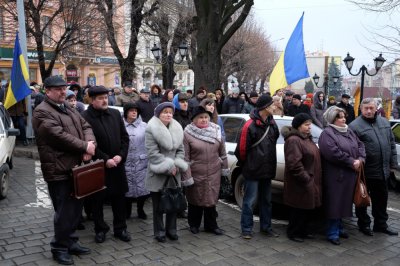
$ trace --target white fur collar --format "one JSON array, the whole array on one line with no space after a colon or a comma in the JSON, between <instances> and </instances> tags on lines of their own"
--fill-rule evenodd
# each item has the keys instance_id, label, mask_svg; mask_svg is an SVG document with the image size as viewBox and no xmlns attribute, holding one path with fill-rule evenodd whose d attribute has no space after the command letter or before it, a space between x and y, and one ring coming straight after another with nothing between
<instances>
[{"instance_id":1,"label":"white fur collar","mask_svg":"<svg viewBox=\"0 0 400 266\"><path fill-rule=\"evenodd\" d=\"M157 143L162 147L168 150L177 149L183 142L183 131L182 127L178 122L173 119L170 123L168 127L163 124L159 118L154 116L152 117L148 123L147 130L149 130L152 134Z\"/></svg>"}]
</instances>

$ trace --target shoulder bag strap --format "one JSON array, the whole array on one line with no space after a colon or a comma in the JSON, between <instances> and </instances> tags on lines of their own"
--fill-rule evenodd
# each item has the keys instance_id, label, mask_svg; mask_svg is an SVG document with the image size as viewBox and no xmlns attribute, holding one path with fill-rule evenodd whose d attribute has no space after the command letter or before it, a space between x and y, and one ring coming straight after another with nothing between
<instances>
[{"instance_id":1,"label":"shoulder bag strap","mask_svg":"<svg viewBox=\"0 0 400 266\"><path fill-rule=\"evenodd\" d=\"M167 184L168 183L171 176L172 175L169 175L164 182L163 187L164 188L166 188Z\"/></svg>"},{"instance_id":2,"label":"shoulder bag strap","mask_svg":"<svg viewBox=\"0 0 400 266\"><path fill-rule=\"evenodd\" d=\"M250 147L253 148L257 146L258 144L262 142L267 135L269 131L270 127L269 125L263 136L255 143Z\"/></svg>"}]
</instances>

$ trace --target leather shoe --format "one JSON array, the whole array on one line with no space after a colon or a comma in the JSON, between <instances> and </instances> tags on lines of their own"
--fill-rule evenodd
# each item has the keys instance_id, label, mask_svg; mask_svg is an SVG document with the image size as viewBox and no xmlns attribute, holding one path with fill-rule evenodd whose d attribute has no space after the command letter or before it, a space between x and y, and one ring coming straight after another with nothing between
<instances>
[{"instance_id":1,"label":"leather shoe","mask_svg":"<svg viewBox=\"0 0 400 266\"><path fill-rule=\"evenodd\" d=\"M338 239L329 239L329 242L335 245L340 245L340 240Z\"/></svg>"},{"instance_id":2,"label":"leather shoe","mask_svg":"<svg viewBox=\"0 0 400 266\"><path fill-rule=\"evenodd\" d=\"M359 228L359 231L363 233L364 235L369 236L373 236L373 232L372 231L369 227L364 227L366 228Z\"/></svg>"},{"instance_id":3,"label":"leather shoe","mask_svg":"<svg viewBox=\"0 0 400 266\"><path fill-rule=\"evenodd\" d=\"M84 255L92 253L90 252L92 251L88 248L80 246L81 245L77 243L73 243L75 244L72 244L68 251L70 253L68 254L77 255Z\"/></svg>"},{"instance_id":4,"label":"leather shoe","mask_svg":"<svg viewBox=\"0 0 400 266\"><path fill-rule=\"evenodd\" d=\"M223 235L224 233L224 231L223 230L219 228L214 228L216 229L205 229L206 232L212 233L216 235Z\"/></svg>"},{"instance_id":5,"label":"leather shoe","mask_svg":"<svg viewBox=\"0 0 400 266\"><path fill-rule=\"evenodd\" d=\"M388 228L379 229L375 229L374 227L374 232L378 232L386 234L390 236L393 236L398 235L398 232L396 232Z\"/></svg>"},{"instance_id":6,"label":"leather shoe","mask_svg":"<svg viewBox=\"0 0 400 266\"><path fill-rule=\"evenodd\" d=\"M306 234L305 236L304 234L304 239L315 239L315 235L313 234Z\"/></svg>"},{"instance_id":7,"label":"leather shoe","mask_svg":"<svg viewBox=\"0 0 400 266\"><path fill-rule=\"evenodd\" d=\"M190 229L190 233L191 232L194 234L198 234L199 232L199 228L195 227L190 227L189 231Z\"/></svg>"},{"instance_id":8,"label":"leather shoe","mask_svg":"<svg viewBox=\"0 0 400 266\"><path fill-rule=\"evenodd\" d=\"M261 233L269 237L279 237L279 233L278 233L273 230L262 230Z\"/></svg>"},{"instance_id":9,"label":"leather shoe","mask_svg":"<svg viewBox=\"0 0 400 266\"><path fill-rule=\"evenodd\" d=\"M295 242L302 243L304 242L304 239L300 237L289 237L289 239Z\"/></svg>"},{"instance_id":10,"label":"leather shoe","mask_svg":"<svg viewBox=\"0 0 400 266\"><path fill-rule=\"evenodd\" d=\"M102 231L101 231L97 233L96 232L95 238L95 242L98 243L103 243L105 241L106 237L106 233Z\"/></svg>"},{"instance_id":11,"label":"leather shoe","mask_svg":"<svg viewBox=\"0 0 400 266\"><path fill-rule=\"evenodd\" d=\"M131 241L131 238L129 234L126 230L126 229L124 230L119 233L114 233L114 237L115 237L125 242L127 242Z\"/></svg>"},{"instance_id":12,"label":"leather shoe","mask_svg":"<svg viewBox=\"0 0 400 266\"><path fill-rule=\"evenodd\" d=\"M340 232L339 235L340 238L347 239L349 238L349 234L345 232Z\"/></svg>"},{"instance_id":13,"label":"leather shoe","mask_svg":"<svg viewBox=\"0 0 400 266\"><path fill-rule=\"evenodd\" d=\"M156 236L155 238L158 242L162 243L166 242L166 237L164 236Z\"/></svg>"},{"instance_id":14,"label":"leather shoe","mask_svg":"<svg viewBox=\"0 0 400 266\"><path fill-rule=\"evenodd\" d=\"M166 233L166 238L167 236L170 240L175 241L179 239L177 238L179 238L177 234L172 234Z\"/></svg>"},{"instance_id":15,"label":"leather shoe","mask_svg":"<svg viewBox=\"0 0 400 266\"><path fill-rule=\"evenodd\" d=\"M177 218L187 219L188 218L188 214L186 210L183 211L177 214Z\"/></svg>"},{"instance_id":16,"label":"leather shoe","mask_svg":"<svg viewBox=\"0 0 400 266\"><path fill-rule=\"evenodd\" d=\"M53 259L58 263L64 265L70 265L74 264L74 262L70 254L66 251L52 251Z\"/></svg>"},{"instance_id":17,"label":"leather shoe","mask_svg":"<svg viewBox=\"0 0 400 266\"><path fill-rule=\"evenodd\" d=\"M138 218L144 220L148 219L147 218L147 215L144 211L143 209L139 209L137 213L138 213Z\"/></svg>"}]
</instances>

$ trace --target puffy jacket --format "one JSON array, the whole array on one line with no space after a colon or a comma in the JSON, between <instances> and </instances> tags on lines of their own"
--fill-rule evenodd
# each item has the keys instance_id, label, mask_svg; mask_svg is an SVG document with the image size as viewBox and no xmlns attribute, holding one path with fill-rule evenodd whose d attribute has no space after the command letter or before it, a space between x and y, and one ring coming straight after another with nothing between
<instances>
[{"instance_id":1,"label":"puffy jacket","mask_svg":"<svg viewBox=\"0 0 400 266\"><path fill-rule=\"evenodd\" d=\"M230 97L226 97L228 98L225 98L222 108L222 114L227 114L242 113L242 110L244 106L244 100L238 97L236 98Z\"/></svg>"},{"instance_id":2,"label":"puffy jacket","mask_svg":"<svg viewBox=\"0 0 400 266\"><path fill-rule=\"evenodd\" d=\"M32 123L35 134L41 163L41 167L44 179L48 181L66 180L70 178L71 170L73 167L81 163L82 157L86 150L88 141L96 141L91 126L81 116L75 109L71 108L65 103L66 112L63 112L58 105L46 97L40 105L36 107L33 113Z\"/></svg>"},{"instance_id":3,"label":"puffy jacket","mask_svg":"<svg viewBox=\"0 0 400 266\"><path fill-rule=\"evenodd\" d=\"M366 178L376 179L389 178L390 174L390 168L397 168L397 152L393 134L389 122L384 118L376 115L374 119L368 119L360 116L352 122L349 126L357 135L362 142L364 143L366 152L365 171Z\"/></svg>"},{"instance_id":4,"label":"puffy jacket","mask_svg":"<svg viewBox=\"0 0 400 266\"><path fill-rule=\"evenodd\" d=\"M320 91L314 94L313 103L310 109L310 114L313 120L313 123L317 125L317 126L321 128L325 128L327 126L327 122L326 121L323 117L323 115L327 108L326 105L325 97L324 96L322 103L319 99L319 96L324 93Z\"/></svg>"},{"instance_id":5,"label":"puffy jacket","mask_svg":"<svg viewBox=\"0 0 400 266\"><path fill-rule=\"evenodd\" d=\"M259 115L258 111L254 110L250 117L251 119L247 121L241 130L235 152L235 155L238 159L240 166L241 164L243 177L250 180L272 179L275 178L277 161L276 154L276 143L279 136L279 130L273 117L269 116L266 121L263 121ZM267 135L257 146L252 147L252 145L262 138L269 126L270 128Z\"/></svg>"}]
</instances>

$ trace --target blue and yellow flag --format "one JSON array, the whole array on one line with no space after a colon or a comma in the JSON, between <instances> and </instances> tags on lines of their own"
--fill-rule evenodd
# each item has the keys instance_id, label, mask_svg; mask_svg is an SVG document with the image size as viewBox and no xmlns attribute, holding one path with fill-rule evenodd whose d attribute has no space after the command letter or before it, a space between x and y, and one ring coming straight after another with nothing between
<instances>
[{"instance_id":1,"label":"blue and yellow flag","mask_svg":"<svg viewBox=\"0 0 400 266\"><path fill-rule=\"evenodd\" d=\"M31 93L29 86L27 85L27 81L29 81L29 75L28 71L22 52L19 41L18 32L17 33L14 48L13 56L13 60L11 74L11 80L10 80L5 100L4 105L7 109L23 99Z\"/></svg>"},{"instance_id":2,"label":"blue and yellow flag","mask_svg":"<svg viewBox=\"0 0 400 266\"><path fill-rule=\"evenodd\" d=\"M272 96L278 89L284 88L298 80L303 79L309 77L309 74L306 62L303 39L303 21L304 11L301 17L288 42L284 52L281 54L279 59L271 74L270 79L270 91Z\"/></svg>"}]
</instances>

